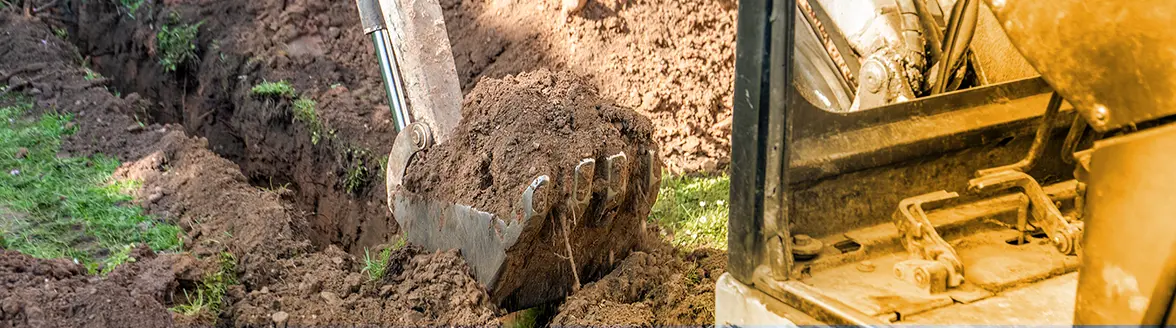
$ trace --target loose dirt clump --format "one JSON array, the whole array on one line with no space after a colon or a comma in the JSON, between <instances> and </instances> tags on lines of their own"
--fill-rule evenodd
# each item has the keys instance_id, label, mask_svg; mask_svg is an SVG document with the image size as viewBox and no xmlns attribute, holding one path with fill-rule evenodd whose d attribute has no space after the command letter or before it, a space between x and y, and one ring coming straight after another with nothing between
<instances>
[{"instance_id":1,"label":"loose dirt clump","mask_svg":"<svg viewBox=\"0 0 1176 328\"><path fill-rule=\"evenodd\" d=\"M272 322L274 314L280 311L289 314L289 326L315 326L345 324L374 325L484 325L496 323L497 312L479 283L473 280L463 259L455 251L427 253L416 247L410 246L393 251L384 278L369 282L369 276L361 273L362 263L333 246L322 252L287 260L279 260L281 283L250 291L245 300L236 306L233 315L239 324L264 326Z\"/></svg>"},{"instance_id":2,"label":"loose dirt clump","mask_svg":"<svg viewBox=\"0 0 1176 328\"><path fill-rule=\"evenodd\" d=\"M649 120L632 111L607 104L596 96L596 91L579 78L565 72L555 73L541 70L499 80L484 80L466 96L463 106L462 120L450 140L420 153L408 168L404 185L410 190L425 196L464 204L505 217L510 216L526 186L539 175L548 175L557 186L572 186L572 169L583 159L595 159L602 163L607 156L625 152L634 163L640 160L639 155L655 147L650 139L652 126ZM544 197L551 200L561 200L570 197L570 187L552 191ZM596 175L598 180L604 175L602 171Z\"/></svg>"},{"instance_id":3,"label":"loose dirt clump","mask_svg":"<svg viewBox=\"0 0 1176 328\"><path fill-rule=\"evenodd\" d=\"M561 16L562 0L526 1L474 1L442 0L442 6L458 72L465 91L469 92L484 78L496 78L542 68L568 71L588 77L590 84L600 90L601 97L649 116L656 126L655 137L671 172L721 171L729 164L732 100L734 80L736 2L729 0L658 0L636 1L590 0L582 10L568 18Z\"/></svg>"},{"instance_id":4,"label":"loose dirt clump","mask_svg":"<svg viewBox=\"0 0 1176 328\"><path fill-rule=\"evenodd\" d=\"M627 258L611 273L600 280L588 285L578 293L571 296L560 307L551 324L565 326L606 325L629 326L661 326L710 325L714 323L714 282L725 272L727 259L725 252L712 249L701 249L682 255L667 246L648 252L635 252Z\"/></svg>"},{"instance_id":5,"label":"loose dirt clump","mask_svg":"<svg viewBox=\"0 0 1176 328\"><path fill-rule=\"evenodd\" d=\"M178 259L177 255L157 255L144 247L133 251L134 262L121 265L105 277L88 275L82 265L63 260L46 260L33 258L14 251L0 250L0 327L163 327L172 325L172 316L165 308L172 300L173 292L179 283L173 269Z\"/></svg>"}]
</instances>

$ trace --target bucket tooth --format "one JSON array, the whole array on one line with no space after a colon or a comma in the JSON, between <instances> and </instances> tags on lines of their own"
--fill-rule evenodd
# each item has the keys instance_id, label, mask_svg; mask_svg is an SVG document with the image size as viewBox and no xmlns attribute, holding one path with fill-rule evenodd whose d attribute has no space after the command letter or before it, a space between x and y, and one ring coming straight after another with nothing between
<instances>
[{"instance_id":1,"label":"bucket tooth","mask_svg":"<svg viewBox=\"0 0 1176 328\"><path fill-rule=\"evenodd\" d=\"M593 180L595 176L596 159L586 158L581 160L574 170L570 196L567 200L567 205L572 214L572 225L576 226L578 218L582 218L590 203L592 198Z\"/></svg>"},{"instance_id":2,"label":"bucket tooth","mask_svg":"<svg viewBox=\"0 0 1176 328\"><path fill-rule=\"evenodd\" d=\"M645 150L645 181L646 183L644 192L645 196L646 204L654 204L656 200L660 186L662 172L660 170L662 166L657 153L655 150Z\"/></svg>"},{"instance_id":3,"label":"bucket tooth","mask_svg":"<svg viewBox=\"0 0 1176 328\"><path fill-rule=\"evenodd\" d=\"M619 205L621 201L626 195L628 185L629 173L629 163L627 155L623 152L607 157L608 173L607 177L608 185L606 197L606 203L608 208L614 208Z\"/></svg>"},{"instance_id":4,"label":"bucket tooth","mask_svg":"<svg viewBox=\"0 0 1176 328\"><path fill-rule=\"evenodd\" d=\"M628 194L627 190L630 170L628 156L623 152L607 157L605 163L606 174L605 178L606 184L602 208L598 209L595 222L592 223L597 226L609 223L615 214L614 210L622 204L623 200Z\"/></svg>"},{"instance_id":5,"label":"bucket tooth","mask_svg":"<svg viewBox=\"0 0 1176 328\"><path fill-rule=\"evenodd\" d=\"M502 236L504 243L508 245L513 245L517 240L522 231L522 227L532 220L540 220L547 215L550 210L551 205L544 196L544 192L548 185L550 178L546 175L542 175L535 178L527 187L522 194L519 202L515 220L506 225Z\"/></svg>"}]
</instances>

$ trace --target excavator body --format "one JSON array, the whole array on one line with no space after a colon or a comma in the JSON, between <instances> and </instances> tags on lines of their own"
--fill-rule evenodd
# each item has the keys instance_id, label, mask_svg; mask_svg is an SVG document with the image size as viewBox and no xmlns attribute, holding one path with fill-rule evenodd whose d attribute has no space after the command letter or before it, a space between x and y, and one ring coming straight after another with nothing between
<instances>
[{"instance_id":1,"label":"excavator body","mask_svg":"<svg viewBox=\"0 0 1176 328\"><path fill-rule=\"evenodd\" d=\"M1171 65L1176 35L1164 26L1176 15L1176 5L1162 1L1114 2L1075 0L1046 1L890 0L834 1L810 0L770 1L739 1L736 94L733 142L728 272L716 286L716 325L887 325L891 324L1044 325L1172 325L1176 285L1176 165L1176 117L1171 102L1176 74Z\"/></svg>"}]
</instances>

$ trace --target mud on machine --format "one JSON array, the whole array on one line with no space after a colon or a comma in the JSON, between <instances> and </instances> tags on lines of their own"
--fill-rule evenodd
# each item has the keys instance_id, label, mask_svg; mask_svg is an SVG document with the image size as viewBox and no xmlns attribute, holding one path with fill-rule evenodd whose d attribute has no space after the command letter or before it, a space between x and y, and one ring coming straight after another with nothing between
<instances>
[{"instance_id":1,"label":"mud on machine","mask_svg":"<svg viewBox=\"0 0 1176 328\"><path fill-rule=\"evenodd\" d=\"M1079 0L903 1L745 0L739 1L728 274L717 283L716 317L719 325L828 323L862 325L897 323L963 324L1175 324L1173 293L1176 289L1176 76L1176 33L1166 26L1176 17L1176 4L1165 1L1114 2ZM1002 81L995 79L1019 63L1035 68L1030 76ZM883 34L881 46L864 47L863 37ZM853 6L868 8L855 17Z\"/></svg>"}]
</instances>

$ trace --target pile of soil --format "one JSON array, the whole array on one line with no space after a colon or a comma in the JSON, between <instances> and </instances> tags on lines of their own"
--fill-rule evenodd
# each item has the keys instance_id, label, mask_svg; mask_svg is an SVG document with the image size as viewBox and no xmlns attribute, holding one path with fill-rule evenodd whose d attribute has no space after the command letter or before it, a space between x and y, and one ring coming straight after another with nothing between
<instances>
[{"instance_id":1,"label":"pile of soil","mask_svg":"<svg viewBox=\"0 0 1176 328\"><path fill-rule=\"evenodd\" d=\"M580 12L567 19L560 15L562 0L524 1L476 1L442 0L446 23L463 89L469 93L482 78L496 78L542 68L569 71L586 77L601 93L601 97L649 116L657 128L654 133L670 172L722 171L729 165L731 116L734 74L736 2L732 0L593 0Z\"/></svg>"},{"instance_id":2,"label":"pile of soil","mask_svg":"<svg viewBox=\"0 0 1176 328\"><path fill-rule=\"evenodd\" d=\"M82 265L65 260L47 260L33 258L15 251L0 250L0 326L7 327L163 327L172 325L172 316L165 308L173 299L173 292L179 283L176 272L187 272L185 264L191 260L178 255L157 255L143 246L132 251L131 257L136 261L122 265L105 277L87 275Z\"/></svg>"},{"instance_id":3,"label":"pile of soil","mask_svg":"<svg viewBox=\"0 0 1176 328\"><path fill-rule=\"evenodd\" d=\"M456 251L428 253L414 246L393 250L384 278L370 283L368 275L360 273L362 263L335 247L304 257L279 261L283 283L249 292L244 301L236 305L233 314L238 323L265 325L274 319L274 314L280 311L287 313L291 326L320 326L344 323L378 325L485 325L496 324L497 310L479 284L472 278L464 261Z\"/></svg>"},{"instance_id":4,"label":"pile of soil","mask_svg":"<svg viewBox=\"0 0 1176 328\"><path fill-rule=\"evenodd\" d=\"M566 326L661 326L710 325L714 323L714 288L716 280L726 271L727 257L725 252L712 249L699 249L687 254L680 254L667 246L648 252L635 252L623 261L616 270L600 280L588 285L578 293L571 296L560 307L551 324Z\"/></svg>"}]
</instances>

